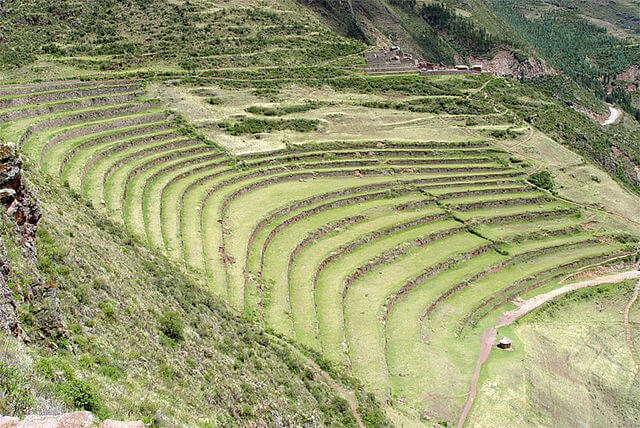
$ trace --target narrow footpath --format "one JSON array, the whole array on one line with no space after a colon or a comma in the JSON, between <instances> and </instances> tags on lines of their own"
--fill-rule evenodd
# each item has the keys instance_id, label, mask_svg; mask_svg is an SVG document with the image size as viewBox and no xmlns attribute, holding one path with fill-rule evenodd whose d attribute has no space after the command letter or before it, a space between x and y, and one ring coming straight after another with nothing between
<instances>
[{"instance_id":1,"label":"narrow footpath","mask_svg":"<svg viewBox=\"0 0 640 428\"><path fill-rule=\"evenodd\" d=\"M633 338L631 327L630 314L631 310L633 306L637 301L640 294L640 281L638 281L631 298L625 308L624 317L624 322L626 337L626 342L635 364L634 378L636 378L640 370L640 359L637 352Z\"/></svg>"}]
</instances>

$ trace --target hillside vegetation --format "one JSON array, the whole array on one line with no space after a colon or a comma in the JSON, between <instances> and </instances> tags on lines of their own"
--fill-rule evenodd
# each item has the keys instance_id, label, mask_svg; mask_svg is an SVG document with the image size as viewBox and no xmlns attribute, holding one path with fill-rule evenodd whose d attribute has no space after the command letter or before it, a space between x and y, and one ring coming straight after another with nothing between
<instances>
[{"instance_id":1,"label":"hillside vegetation","mask_svg":"<svg viewBox=\"0 0 640 428\"><path fill-rule=\"evenodd\" d=\"M242 416L249 420L279 408L286 420L301 421L314 417L322 425L355 422L345 401L320 388L317 375L282 342L229 315L232 324L211 321L220 310L209 289L256 323L332 362L327 366L348 369L396 413L418 421L454 421L462 405L475 358L478 327L495 317L496 310L523 293L530 293L577 268L630 254L626 231L603 209L595 217L545 191L529 165L511 157L496 144L527 137L526 123L496 103L503 91L513 94L501 81L480 76L426 80L421 78L347 78L335 82L340 91L355 91L341 101L329 98L306 102L308 108L274 107L285 119L268 119L266 107L240 107L253 113L243 119L236 113L216 124L189 125L192 110L179 102L175 105L187 118L165 111L163 103L188 98L185 91L212 110L228 111L223 88L200 86L150 86L162 99L150 98L137 81L74 81L7 86L4 90L3 138L17 141L38 186L47 186L43 204L64 204L66 191L88 205L83 214L103 213L121 228L98 218L97 226L121 240L124 250L97 250L93 219L75 219L61 208L48 209L38 239L42 269L51 281L61 281L63 313L69 322L72 343L87 354L85 369L96 368L105 359L135 360L135 349L153 349L158 362L138 369L168 382L148 399L162 409L163 395L181 386L172 379L194 372L206 374L202 394L166 413L185 419L190 407L214 398L205 385L221 385L223 373L239 372L239 392L225 386L218 399L229 406L218 418ZM441 134L431 134L423 123L415 137L402 122L381 127L379 133L347 135L341 126L353 127L350 116L361 112L385 114L408 121L431 113ZM139 244L165 254L204 285L167 273ZM147 385L129 379L123 362L112 379L97 378L98 386L128 385L133 403L140 401L135 392ZM282 149L232 156L225 150L250 147L249 139L268 144L275 138L291 139ZM247 80L223 79L224 86L245 85L234 90L232 100L265 96ZM99 273L101 263L91 264L87 255L102 252L127 272ZM293 381L296 400L308 403L281 407L274 390ZM248 126L287 121L321 124L322 129ZM375 401L362 394L362 417L377 421ZM122 399L109 410L135 415L135 406ZM143 338L131 335L130 323L157 333ZM127 331L133 341L127 347L109 342ZM118 287L109 284L115 278L132 278L135 282ZM289 83L283 82L269 97L283 97ZM189 365L175 360L176 350L194 360ZM225 136L224 147L214 146L208 138ZM231 328L252 331L235 335L224 331ZM68 361L58 352L49 362ZM425 400L424 394L454 398ZM35 178L41 174L54 180L49 184ZM148 280L134 280L148 271ZM81 302L99 302L83 309ZM397 139L399 130L410 139Z\"/></svg>"},{"instance_id":2,"label":"hillside vegetation","mask_svg":"<svg viewBox=\"0 0 640 428\"><path fill-rule=\"evenodd\" d=\"M1 224L2 254L10 268L6 279L17 303L19 320L32 343L27 346L0 335L1 413L19 416L31 413L55 413L75 408L91 410L102 418L139 419L161 426L191 425L198 426L277 424L340 426L356 426L356 420L343 391L354 391L360 415L373 426L384 422L384 417L374 399L363 392L357 381L336 371L315 354L304 353L229 309L199 278L188 275L156 251L152 251L117 225L87 206L76 194L34 170L29 173L29 187L38 199L43 214L36 237L37 265L31 263L10 221L3 219ZM51 297L59 301L58 312L64 323L65 333L52 335L33 299L33 284L43 277L47 287L57 292ZM319 361L339 382L325 378L315 360Z\"/></svg>"},{"instance_id":3,"label":"hillside vegetation","mask_svg":"<svg viewBox=\"0 0 640 428\"><path fill-rule=\"evenodd\" d=\"M633 341L604 346L601 354L593 355L593 344L619 339L619 312L625 302L634 321L637 315L629 282L583 290L499 330L514 339L514 352L494 351L484 367L477 366L485 332L520 301L557 288L576 277L631 270L638 253L640 196L640 125L629 113L610 126L597 123L608 109L601 98L622 96L613 76L638 60L632 48L569 9L552 16L547 4L503 0L427 2L368 0L360 2L228 1L4 1L1 25L0 141L14 143L23 158L2 163L0 201L8 210L1 223L0 316L15 311L0 345L0 395L0 413L23 414L85 408L103 418L142 419L158 426L424 426L456 424L470 399L469 426L493 425L499 416L527 424L590 424L619 413L622 425L638 414L629 374L636 364ZM519 64L547 70L535 57L545 58L560 73L519 80L488 75L372 76L350 66L361 62L360 52L372 43L398 43L435 62L490 61L500 51ZM14 203L24 196L20 168L43 216L33 205L17 212ZM555 377L545 364L547 355L555 361L571 360L577 365ZM580 324L593 327L569 334L567 348L552 349L562 341L562 327ZM558 51L561 36L570 41L572 56ZM565 392L580 387L580 394L551 395L549 384ZM0 154L9 160L12 146L5 144ZM602 312L589 318L594 302ZM589 367L589 358L597 358L598 370ZM605 374L626 371L618 380ZM618 54L608 59L602 48ZM477 397L471 392L479 377Z\"/></svg>"},{"instance_id":4,"label":"hillside vegetation","mask_svg":"<svg viewBox=\"0 0 640 428\"><path fill-rule=\"evenodd\" d=\"M5 42L0 45L0 62L6 66L21 66L43 59L56 65L103 70L115 70L143 67L190 70L217 67L257 66L315 64L361 51L364 46L359 42L337 36L310 14L287 2L233 2L222 5L207 1L168 2L161 0L127 1L105 0L96 1L60 0L51 1L41 0L9 0L4 2L1 34ZM39 72L46 73L47 67Z\"/></svg>"}]
</instances>

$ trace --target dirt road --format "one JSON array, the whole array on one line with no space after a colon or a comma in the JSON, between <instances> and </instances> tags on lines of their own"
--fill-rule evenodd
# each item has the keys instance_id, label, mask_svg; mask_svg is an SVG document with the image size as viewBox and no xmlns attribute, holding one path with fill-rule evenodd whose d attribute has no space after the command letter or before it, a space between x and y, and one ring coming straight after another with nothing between
<instances>
[{"instance_id":1,"label":"dirt road","mask_svg":"<svg viewBox=\"0 0 640 428\"><path fill-rule=\"evenodd\" d=\"M524 301L514 302L519 308L506 312L499 318L497 328L512 324L515 321L520 317L533 310L545 303L557 297L567 293L573 291L583 288L610 283L616 283L631 279L640 278L640 271L634 270L615 274L607 275L579 282L569 284L546 293L538 295Z\"/></svg>"},{"instance_id":2,"label":"dirt road","mask_svg":"<svg viewBox=\"0 0 640 428\"><path fill-rule=\"evenodd\" d=\"M617 283L631 279L640 278L640 270L633 270L615 274L607 275L587 280L566 285L546 293L522 301L512 302L519 307L514 310L503 313L498 319L498 324L494 327L486 329L483 333L480 346L480 351L475 370L472 379L466 403L457 424L458 428L463 427L476 395L477 385L479 379L482 366L487 359L495 343L497 331L500 328L511 324L524 315L551 300L566 293L583 288L610 283ZM627 307L629 311L640 293L640 281L634 292L635 298L630 301ZM630 334L630 327L627 328L627 339L629 342ZM633 344L632 338L630 344Z\"/></svg>"}]
</instances>

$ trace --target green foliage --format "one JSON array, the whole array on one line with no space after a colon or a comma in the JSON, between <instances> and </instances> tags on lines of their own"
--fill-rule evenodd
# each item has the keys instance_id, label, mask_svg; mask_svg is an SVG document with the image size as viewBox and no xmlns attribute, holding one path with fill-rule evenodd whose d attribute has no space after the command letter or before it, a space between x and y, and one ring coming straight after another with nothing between
<instances>
[{"instance_id":1,"label":"green foliage","mask_svg":"<svg viewBox=\"0 0 640 428\"><path fill-rule=\"evenodd\" d=\"M64 64L84 68L107 70L120 70L168 60L188 71L225 66L235 66L283 64L305 64L338 58L345 53L356 53L364 48L360 42L339 36L310 17L294 10L290 13L278 13L267 5L248 8L231 5L210 9L205 2L172 3L161 0L104 0L84 3L80 8L73 0L7 0L3 17L5 38L9 42L0 46L0 60L3 65L15 67L33 62L38 56L47 55ZM354 22L351 31L352 35L365 37Z\"/></svg>"},{"instance_id":2,"label":"green foliage","mask_svg":"<svg viewBox=\"0 0 640 428\"><path fill-rule=\"evenodd\" d=\"M615 88L611 94L607 95L607 85L615 82L616 76L635 64L640 64L640 51L636 45L628 43L609 34L605 28L593 24L572 10L573 6L567 9L557 8L537 12L534 19L527 13L526 2L515 0L496 0L492 1L496 14L509 23L522 40L529 44L547 60L552 66L562 71L585 87L596 91L599 96L619 103L634 115L636 110L632 108L628 92L622 87Z\"/></svg>"},{"instance_id":3,"label":"green foliage","mask_svg":"<svg viewBox=\"0 0 640 428\"><path fill-rule=\"evenodd\" d=\"M33 405L35 399L29 386L26 378L20 373L16 367L4 362L0 362L0 414L9 415L16 415L20 416L25 414Z\"/></svg>"},{"instance_id":4,"label":"green foliage","mask_svg":"<svg viewBox=\"0 0 640 428\"><path fill-rule=\"evenodd\" d=\"M269 116L281 116L293 113L301 113L320 108L326 105L326 103L308 100L301 104L296 104L271 107L261 106L251 106L246 109L247 112L260 115Z\"/></svg>"},{"instance_id":5,"label":"green foliage","mask_svg":"<svg viewBox=\"0 0 640 428\"><path fill-rule=\"evenodd\" d=\"M292 130L298 132L310 132L316 130L319 125L319 120L313 119L303 119L299 118L293 119L281 119L277 120L249 118L245 118L235 121L224 121L217 124L224 130L231 135L237 136L245 134L254 134L266 132L271 132L287 130Z\"/></svg>"},{"instance_id":6,"label":"green foliage","mask_svg":"<svg viewBox=\"0 0 640 428\"><path fill-rule=\"evenodd\" d=\"M530 183L541 188L551 191L553 191L555 186L553 178L549 171L544 170L536 173L531 174L527 179Z\"/></svg>"},{"instance_id":7,"label":"green foliage","mask_svg":"<svg viewBox=\"0 0 640 428\"><path fill-rule=\"evenodd\" d=\"M454 115L478 115L489 114L493 112L493 106L489 103L483 100L474 100L463 98L450 98L444 97L430 98L429 97L412 99L407 101L365 101L360 104L370 108L384 108L425 113L442 113Z\"/></svg>"},{"instance_id":8,"label":"green foliage","mask_svg":"<svg viewBox=\"0 0 640 428\"><path fill-rule=\"evenodd\" d=\"M413 10L416 6L417 3L416 0L390 0L389 3L395 6L397 6L404 9Z\"/></svg>"},{"instance_id":9,"label":"green foliage","mask_svg":"<svg viewBox=\"0 0 640 428\"><path fill-rule=\"evenodd\" d=\"M61 386L61 393L72 406L78 409L82 409L98 413L102 412L102 405L98 393L93 385L89 382L75 378L71 378L63 383Z\"/></svg>"},{"instance_id":10,"label":"green foliage","mask_svg":"<svg viewBox=\"0 0 640 428\"><path fill-rule=\"evenodd\" d=\"M420 10L420 16L433 28L444 35L446 39L461 51L467 54L485 54L497 46L497 41L483 28L477 27L473 22L466 18L459 16L444 3L431 3L427 4L423 4Z\"/></svg>"},{"instance_id":11,"label":"green foliage","mask_svg":"<svg viewBox=\"0 0 640 428\"><path fill-rule=\"evenodd\" d=\"M160 331L166 336L174 340L180 341L184 339L184 325L181 317L179 313L175 311L166 311L158 319Z\"/></svg>"},{"instance_id":12,"label":"green foliage","mask_svg":"<svg viewBox=\"0 0 640 428\"><path fill-rule=\"evenodd\" d=\"M369 392L359 397L358 408L357 408L360 415L365 426L375 428L390 426L385 413L379 404L375 396Z\"/></svg>"},{"instance_id":13,"label":"green foliage","mask_svg":"<svg viewBox=\"0 0 640 428\"><path fill-rule=\"evenodd\" d=\"M55 279L69 275L70 270L66 263L64 254L59 250L54 239L50 235L46 228L39 227L37 231L37 238L36 242L38 251L38 269L50 279Z\"/></svg>"}]
</instances>

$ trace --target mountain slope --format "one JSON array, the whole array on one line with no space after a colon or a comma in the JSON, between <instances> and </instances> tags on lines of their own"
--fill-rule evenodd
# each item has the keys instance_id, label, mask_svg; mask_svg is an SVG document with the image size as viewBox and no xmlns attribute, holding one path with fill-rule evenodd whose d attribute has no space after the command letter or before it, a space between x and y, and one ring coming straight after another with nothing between
<instances>
[{"instance_id":1,"label":"mountain slope","mask_svg":"<svg viewBox=\"0 0 640 428\"><path fill-rule=\"evenodd\" d=\"M603 125L609 109L602 99L622 99L633 84L615 74L631 63L625 45L563 7L555 24L549 3L476 0L420 3L381 0L297 2L290 0L222 1L4 0L0 48L0 140L15 141L26 163L27 188L23 186L21 164L8 146L2 146L0 200L6 209L0 229L0 395L0 414L47 413L82 407L120 419L143 418L158 425L415 426L456 423L467 398L481 336L513 302L556 288L573 275L632 269L638 241L640 124L628 113L617 123ZM496 391L506 400L521 385L529 389L517 397L529 403L522 420L552 421L555 403L580 425L593 414L604 420L619 407L635 416L637 403L627 403L624 380L580 386L579 370L553 381L593 397L580 412L573 410L581 396L567 394L559 400L548 394L548 377L515 383L544 369L544 355L524 347L560 336L562 325L581 322L580 313L570 309L551 336L516 327L500 332L514 338L515 353L492 353L470 424L477 425L513 410L492 399L497 364L507 362L515 373ZM367 45L393 43L436 62L500 61L510 79L484 74L370 76L355 67ZM636 353L614 343L599 362L603 373L630 368ZM619 301L630 299L627 287L611 300L601 318L618 328ZM595 325L593 342L574 334L568 347L582 350L607 337ZM575 55L559 55L557 37L565 34ZM579 351L573 360L588 367L591 353ZM585 43L567 34L562 26L584 32ZM606 59L598 43L622 55ZM555 75L533 77L551 70L540 58L554 64Z\"/></svg>"},{"instance_id":2,"label":"mountain slope","mask_svg":"<svg viewBox=\"0 0 640 428\"><path fill-rule=\"evenodd\" d=\"M356 421L342 391L355 390L360 413L365 420L384 421L375 401L363 394L356 381L338 377L347 385L337 392L334 381L327 381L314 361L283 340L265 332L230 309L196 278L187 275L161 255L150 251L117 226L87 206L75 195L32 170L26 186L37 200L42 214L35 239L37 254L36 265L12 221L3 216L0 230L2 243L3 275L16 303L18 320L31 345L22 345L1 334L0 372L8 375L0 383L4 395L0 403L0 414L54 413L78 407L94 411L100 418L140 419L162 425L291 425L355 426ZM44 281L43 288L54 291L46 299L55 300L53 311L61 322L57 324L40 315L46 301L35 298L37 281Z\"/></svg>"}]
</instances>

